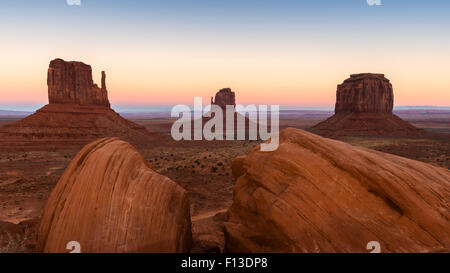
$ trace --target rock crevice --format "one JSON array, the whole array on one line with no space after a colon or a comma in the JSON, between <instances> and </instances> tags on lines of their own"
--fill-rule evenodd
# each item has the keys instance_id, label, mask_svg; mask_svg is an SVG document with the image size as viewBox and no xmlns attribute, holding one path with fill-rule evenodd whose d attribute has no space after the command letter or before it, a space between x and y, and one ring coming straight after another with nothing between
<instances>
[{"instance_id":1,"label":"rock crevice","mask_svg":"<svg viewBox=\"0 0 450 273\"><path fill-rule=\"evenodd\" d=\"M254 147L246 157L238 157L232 164L233 175L237 178L232 205L228 211L225 223L226 251L233 252L367 252L366 246L369 241L379 241L383 252L424 252L447 251L450 246L450 226L447 215L443 212L449 210L450 190L450 174L448 170L420 162L355 146L342 142L324 138L298 129L289 128L280 132L280 146L275 152L261 152L259 146Z\"/></svg>"}]
</instances>

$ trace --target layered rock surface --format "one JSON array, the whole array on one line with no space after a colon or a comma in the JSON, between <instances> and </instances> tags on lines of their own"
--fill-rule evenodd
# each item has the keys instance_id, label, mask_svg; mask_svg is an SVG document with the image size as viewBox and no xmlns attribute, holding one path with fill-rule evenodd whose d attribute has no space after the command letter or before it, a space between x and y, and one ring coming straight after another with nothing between
<instances>
[{"instance_id":1,"label":"layered rock surface","mask_svg":"<svg viewBox=\"0 0 450 273\"><path fill-rule=\"evenodd\" d=\"M38 252L68 252L65 245L72 240L80 243L82 252L185 252L189 250L192 240L188 197L187 192L170 179L151 170L144 158L129 144L116 138L104 138L88 144L80 151L67 168L49 197L42 216L38 236Z\"/></svg>"},{"instance_id":2,"label":"layered rock surface","mask_svg":"<svg viewBox=\"0 0 450 273\"><path fill-rule=\"evenodd\" d=\"M369 241L378 241L381 245L381 252L423 252L444 251L450 249L450 174L448 170L420 162L355 146L318 136L301 130L289 128L280 132L280 146L275 152L260 152L258 145L244 158L238 158L233 164L234 175L239 177L235 186L233 203L228 212L228 219L225 223L226 250L232 252L368 252L365 247Z\"/></svg>"},{"instance_id":3,"label":"layered rock surface","mask_svg":"<svg viewBox=\"0 0 450 273\"><path fill-rule=\"evenodd\" d=\"M425 133L392 113L394 100L392 84L383 74L364 73L352 75L337 87L335 111L335 115L320 123L311 128L312 132L329 137L336 137L348 135L389 135L416 136Z\"/></svg>"},{"instance_id":4,"label":"layered rock surface","mask_svg":"<svg viewBox=\"0 0 450 273\"><path fill-rule=\"evenodd\" d=\"M258 120L253 121L249 119L249 113L236 112L236 98L235 93L229 88L221 88L215 95L215 99L211 98L211 105L216 105L221 108L223 113L222 118L222 122L223 138L226 139L227 132L236 139L238 138L238 132L241 131L245 137L246 140L249 140L250 136L249 132L250 128L258 132L256 137L256 139L260 139L259 131L258 131L259 125ZM202 118L203 126L215 116L214 112L210 112ZM231 113L233 118L230 128L227 128L227 111L234 111ZM268 117L267 125L270 129L270 117ZM213 131L215 131L216 127L213 127ZM227 108L228 106L233 106Z\"/></svg>"}]
</instances>

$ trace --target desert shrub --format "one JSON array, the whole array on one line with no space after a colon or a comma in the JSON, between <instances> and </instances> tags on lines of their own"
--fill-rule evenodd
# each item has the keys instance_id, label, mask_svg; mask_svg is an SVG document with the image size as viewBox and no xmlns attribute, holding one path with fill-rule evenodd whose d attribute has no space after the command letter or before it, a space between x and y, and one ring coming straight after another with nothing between
<instances>
[{"instance_id":1,"label":"desert shrub","mask_svg":"<svg viewBox=\"0 0 450 273\"><path fill-rule=\"evenodd\" d=\"M26 247L29 236L27 229L24 234L17 234L14 236L11 234L7 232L6 235L0 236L0 253L21 253L25 252L27 248Z\"/></svg>"}]
</instances>

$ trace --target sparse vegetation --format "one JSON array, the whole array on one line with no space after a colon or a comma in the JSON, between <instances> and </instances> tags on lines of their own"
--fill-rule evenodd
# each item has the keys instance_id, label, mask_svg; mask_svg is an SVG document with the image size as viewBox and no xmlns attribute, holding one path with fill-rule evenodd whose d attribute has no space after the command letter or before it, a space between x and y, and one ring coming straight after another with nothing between
<instances>
[{"instance_id":1,"label":"sparse vegetation","mask_svg":"<svg viewBox=\"0 0 450 273\"><path fill-rule=\"evenodd\" d=\"M24 234L15 234L15 236L7 232L6 235L0 236L0 253L21 253L26 252L27 248L26 246L29 239L29 233L26 229Z\"/></svg>"}]
</instances>

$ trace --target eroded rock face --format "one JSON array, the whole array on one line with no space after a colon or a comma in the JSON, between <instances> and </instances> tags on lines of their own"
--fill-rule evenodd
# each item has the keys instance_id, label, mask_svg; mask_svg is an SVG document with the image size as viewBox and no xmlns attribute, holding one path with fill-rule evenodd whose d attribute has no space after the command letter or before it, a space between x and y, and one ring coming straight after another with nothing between
<instances>
[{"instance_id":1,"label":"eroded rock face","mask_svg":"<svg viewBox=\"0 0 450 273\"><path fill-rule=\"evenodd\" d=\"M384 74L362 73L364 74L353 74L340 85L337 88L335 113L347 112L358 113L392 113L393 107L393 90L392 85L388 79L384 77Z\"/></svg>"},{"instance_id":2,"label":"eroded rock face","mask_svg":"<svg viewBox=\"0 0 450 273\"><path fill-rule=\"evenodd\" d=\"M219 106L222 108L226 108L226 105L229 105L236 106L235 97L235 93L229 88L223 88L216 93L214 101L211 98L211 104L214 104Z\"/></svg>"},{"instance_id":3,"label":"eroded rock face","mask_svg":"<svg viewBox=\"0 0 450 273\"><path fill-rule=\"evenodd\" d=\"M80 62L70 61L72 62L67 62L61 59L55 59L50 62L47 79L49 103L65 104L94 105L110 107L110 105L107 94L105 79L106 76L104 70L102 73L102 85L100 89L95 83L93 83L91 66Z\"/></svg>"},{"instance_id":4,"label":"eroded rock face","mask_svg":"<svg viewBox=\"0 0 450 273\"><path fill-rule=\"evenodd\" d=\"M338 86L336 94L336 98L335 115L309 129L313 132L326 137L355 136L419 136L424 134L424 131L415 127L392 113L393 107L393 93L392 84L385 78L383 74L364 73L362 74L355 74Z\"/></svg>"},{"instance_id":5,"label":"eroded rock face","mask_svg":"<svg viewBox=\"0 0 450 273\"><path fill-rule=\"evenodd\" d=\"M80 151L67 168L49 197L42 216L38 235L38 252L68 252L65 245L70 241L80 242L82 252L185 252L189 250L192 240L188 195L186 191L170 179L151 170L143 157L129 144L116 138L103 138L87 145Z\"/></svg>"},{"instance_id":6,"label":"eroded rock face","mask_svg":"<svg viewBox=\"0 0 450 273\"><path fill-rule=\"evenodd\" d=\"M381 245L381 252L427 252L448 250L450 246L450 223L448 214L450 201L450 174L448 170L420 162L355 146L318 136L301 130L289 128L280 132L280 146L275 152L261 152L258 146L253 149L245 159L238 158L233 171L237 170L239 177L235 186L233 203L228 212L228 219L225 223L226 250L232 252L367 252L366 247L369 241L378 241Z\"/></svg>"},{"instance_id":7,"label":"eroded rock face","mask_svg":"<svg viewBox=\"0 0 450 273\"><path fill-rule=\"evenodd\" d=\"M44 147L53 147L82 146L96 139L104 137L119 137L136 145L147 145L153 142L155 134L147 131L144 127L123 118L110 107L106 87L106 73L102 71L101 88L93 83L91 66L80 62L67 62L61 59L56 59L50 62L47 79L49 103L31 115L19 121L8 124L0 128L0 148L4 149L29 147L33 149Z\"/></svg>"},{"instance_id":8,"label":"eroded rock face","mask_svg":"<svg viewBox=\"0 0 450 273\"><path fill-rule=\"evenodd\" d=\"M36 232L39 221L39 219L29 219L16 224L10 222L6 222L0 221L0 253L26 253L35 252L36 238Z\"/></svg>"}]
</instances>

